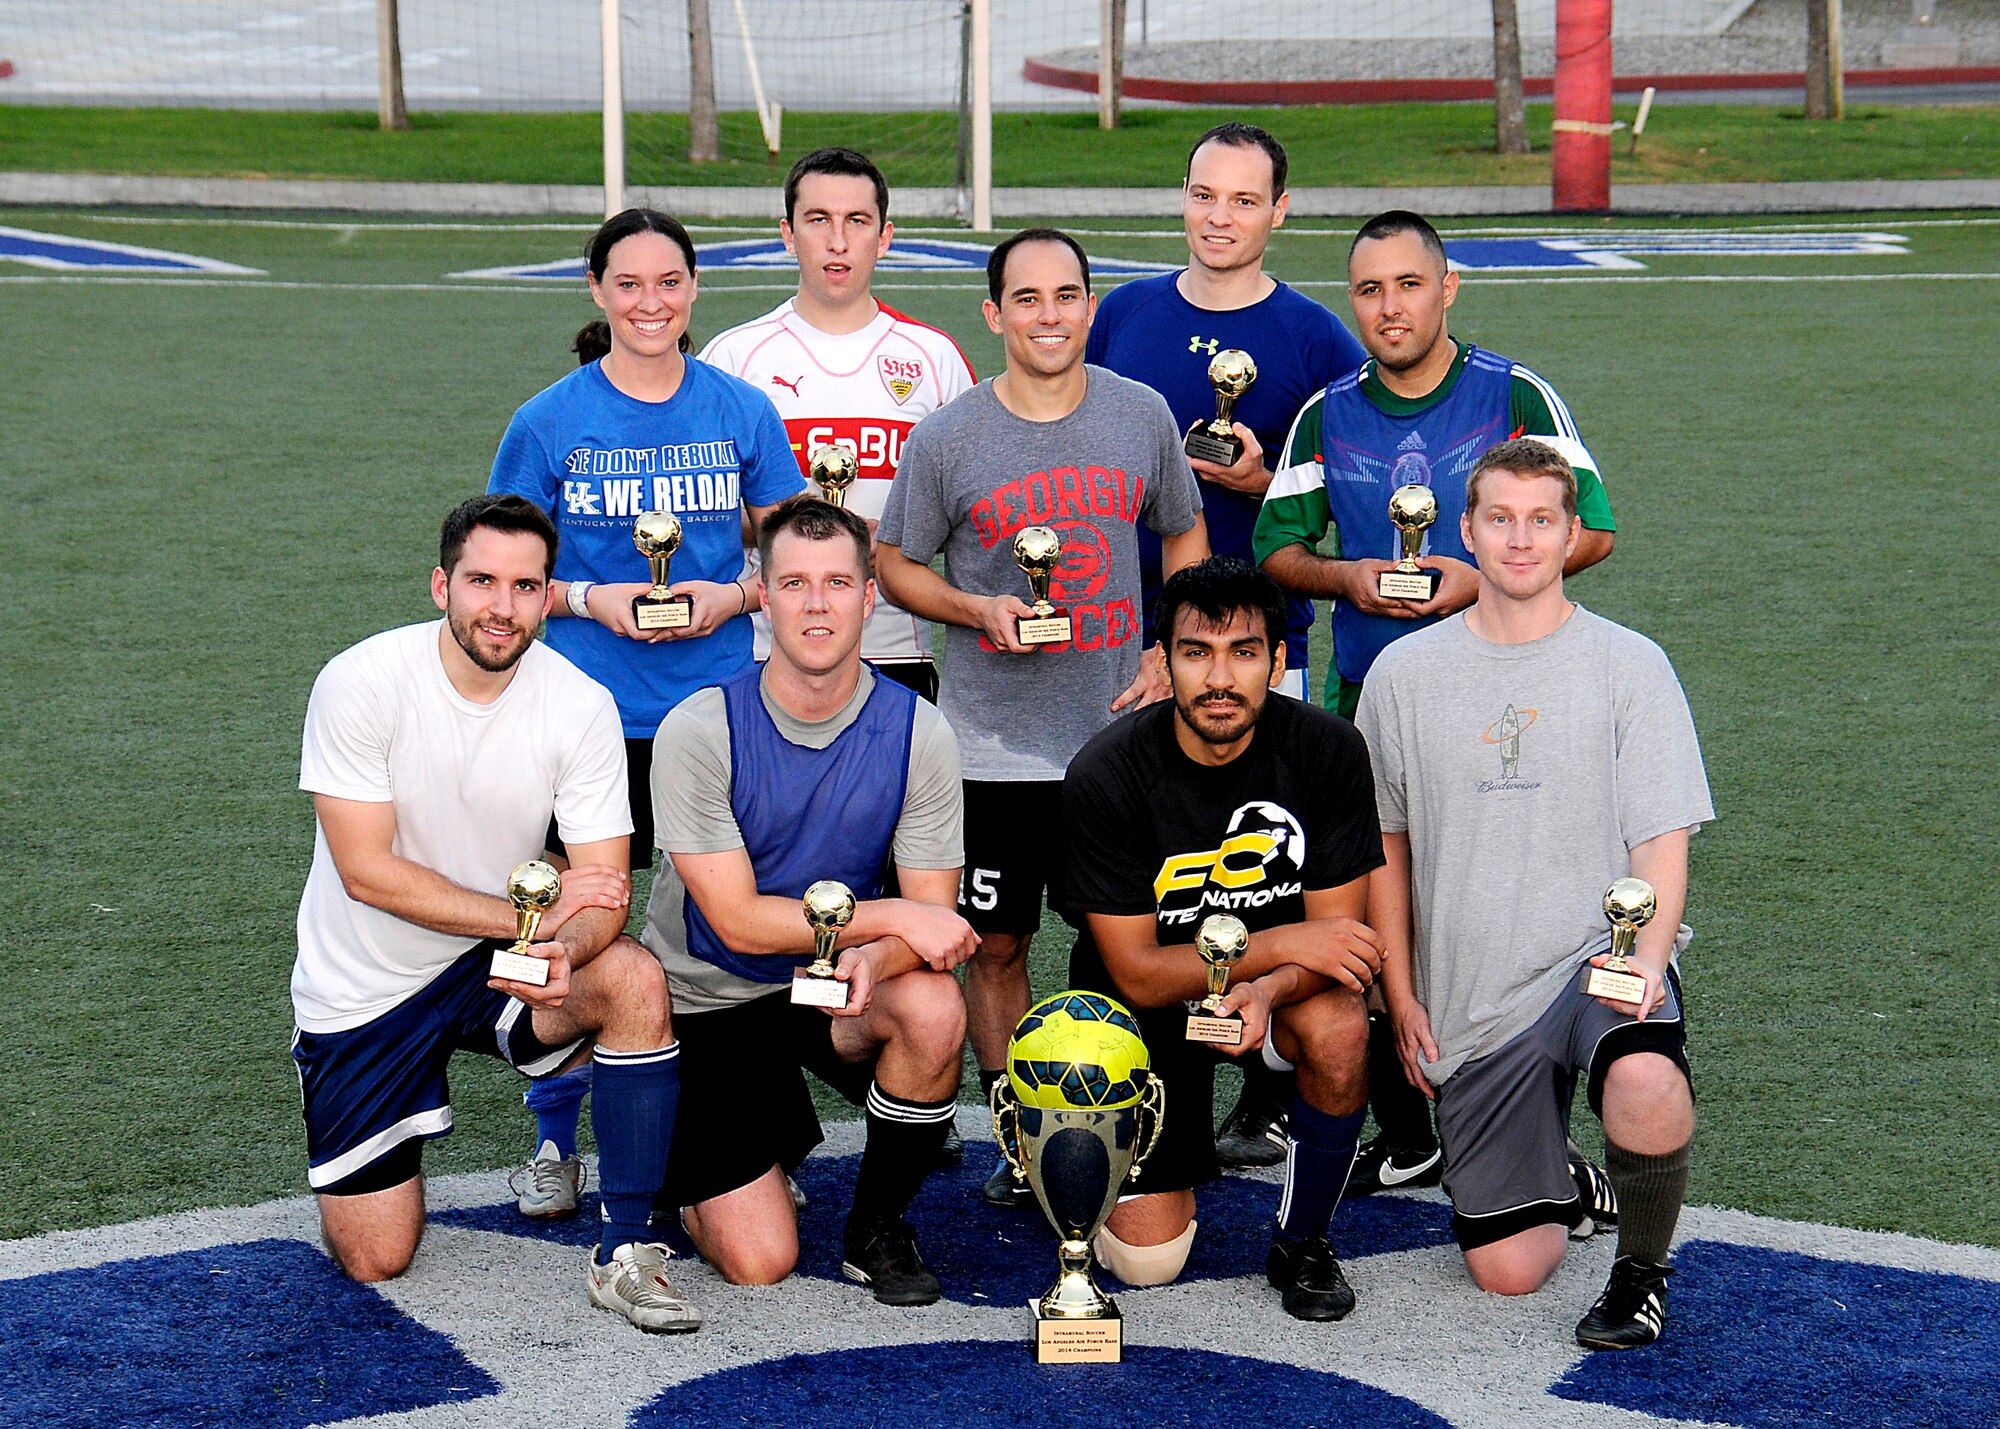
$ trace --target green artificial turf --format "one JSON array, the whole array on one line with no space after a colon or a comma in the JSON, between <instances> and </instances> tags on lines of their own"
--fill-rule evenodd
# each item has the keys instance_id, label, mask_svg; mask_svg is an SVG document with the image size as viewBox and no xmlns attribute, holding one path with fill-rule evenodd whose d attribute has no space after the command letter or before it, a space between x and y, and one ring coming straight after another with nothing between
<instances>
[{"instance_id":1,"label":"green artificial turf","mask_svg":"<svg viewBox=\"0 0 2000 1429\"><path fill-rule=\"evenodd\" d=\"M482 484L498 436L515 405L566 370L568 337L591 310L575 292L450 288L450 271L573 253L575 236L541 231L399 232L381 228L122 227L85 216L16 212L0 223L203 252L303 285L0 282L0 417L10 518L0 530L11 608L0 628L0 847L7 851L6 996L0 1011L0 1237L305 1190L286 983L312 818L296 783L300 720L315 671L336 651L389 624L426 619L437 519ZM1720 820L1695 840L1687 987L1701 1116L1691 1197L1759 1212L1999 1245L2000 994L1995 987L2000 618L1983 588L2000 521L1988 454L2000 446L2000 415L1978 385L2000 362L2000 285L1993 280L1784 281L1808 275L2000 270L1990 227L1919 227L1908 254L1841 259L1649 257L1648 281L1465 282L1453 329L1534 365L1564 393L1603 469L1621 529L1614 556L1573 584L1579 600L1660 640L1681 671L1703 739ZM523 1154L530 1130L508 1073L468 1057L454 1069L459 1131L427 1157L435 1172L501 1165ZM998 360L972 276L900 283L895 304L959 336L982 374ZM706 274L695 323L703 336L775 304L783 274ZM1314 283L1338 267L1344 236L1299 227L1272 254L1280 275ZM1068 947L1052 927L1036 948L1036 988L1060 986ZM1172 236L1090 240L1093 252L1171 258ZM1755 282L1664 281L1735 274Z\"/></svg>"}]
</instances>

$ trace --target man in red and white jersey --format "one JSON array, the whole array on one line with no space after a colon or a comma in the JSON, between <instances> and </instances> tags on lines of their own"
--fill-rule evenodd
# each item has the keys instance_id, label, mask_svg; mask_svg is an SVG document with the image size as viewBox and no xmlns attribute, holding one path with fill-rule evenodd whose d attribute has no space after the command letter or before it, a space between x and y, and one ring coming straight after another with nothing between
<instances>
[{"instance_id":1,"label":"man in red and white jersey","mask_svg":"<svg viewBox=\"0 0 2000 1429\"><path fill-rule=\"evenodd\" d=\"M719 334L700 355L702 360L753 383L775 403L802 469L816 446L835 441L855 451L860 471L844 503L875 528L907 435L918 420L970 388L975 381L967 360L949 336L879 303L870 292L872 273L892 241L886 180L870 159L852 149L822 148L799 159L786 179L780 235L801 266L798 292L770 313ZM939 686L928 624L879 596L863 634L862 656L884 674L934 700ZM770 626L760 611L756 617L756 658L762 661L770 652Z\"/></svg>"}]
</instances>

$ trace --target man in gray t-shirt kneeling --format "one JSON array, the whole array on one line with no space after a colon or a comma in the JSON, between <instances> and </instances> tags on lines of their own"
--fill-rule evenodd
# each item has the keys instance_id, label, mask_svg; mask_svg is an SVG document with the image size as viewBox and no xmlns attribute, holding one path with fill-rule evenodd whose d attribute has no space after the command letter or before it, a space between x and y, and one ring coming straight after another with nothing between
<instances>
[{"instance_id":1,"label":"man in gray t-shirt kneeling","mask_svg":"<svg viewBox=\"0 0 2000 1429\"><path fill-rule=\"evenodd\" d=\"M900 607L946 627L940 703L963 744L966 805L966 875L958 904L981 938L964 983L970 1036L985 1091L1002 1075L1009 1037L1030 1004L1027 949L1040 923L1044 887L1052 907L1062 909L1061 783L1070 760L1118 711L1167 695L1164 660L1143 651L1137 526L1142 522L1162 537L1165 575L1209 556L1199 493L1170 410L1157 392L1082 360L1095 307L1085 253L1072 237L1052 229L1028 229L1005 240L989 255L986 321L1004 341L1005 371L923 418L906 439L878 532L882 588ZM1028 585L1012 554L1016 534L1034 525L1052 528L1063 543L1049 598L1070 619L1070 639L1039 646L1019 639ZM989 1202L1029 1207L1034 1201L1002 1160L985 1186ZM944 575L929 565L942 552Z\"/></svg>"},{"instance_id":2,"label":"man in gray t-shirt kneeling","mask_svg":"<svg viewBox=\"0 0 2000 1429\"><path fill-rule=\"evenodd\" d=\"M866 1109L867 1132L845 1233L843 1271L888 1304L931 1304L941 1292L903 1215L934 1163L955 1111L965 1019L953 970L974 952L974 933L953 908L963 859L959 756L951 729L934 706L862 665L859 642L874 598L866 523L812 495L781 503L760 530L761 579L774 642L769 662L683 701L660 726L651 778L657 843L667 854L648 904L644 938L676 991L684 1089L665 1189L705 1259L733 1284L772 1284L788 1275L798 1259L798 1223L785 1178L822 1137L803 1069ZM845 884L857 901L838 937L834 980L847 988L843 1006L794 1002L790 983L816 947L801 897L823 879ZM901 896L886 896L890 868Z\"/></svg>"},{"instance_id":3,"label":"man in gray t-shirt kneeling","mask_svg":"<svg viewBox=\"0 0 2000 1429\"><path fill-rule=\"evenodd\" d=\"M1469 474L1462 534L1479 570L1479 597L1467 611L1390 645L1372 668L1355 719L1371 749L1386 862L1371 885L1368 919L1385 941L1382 986L1406 1075L1437 1102L1455 1234L1475 1283L1489 1292L1524 1295L1542 1287L1560 1264L1580 1200L1565 1140L1577 1074L1605 1128L1609 1177L1617 1196L1619 1251L1607 1289L1577 1326L1577 1341L1590 1349L1632 1349L1658 1338L1666 1311L1666 1260L1685 1189L1693 1113L1676 958L1692 935L1683 923L1690 834L1714 815L1688 703L1666 655L1652 641L1572 605L1562 590L1562 565L1578 538L1574 472L1552 447L1524 438L1489 449ZM1638 933L1630 969L1644 984L1635 1003L1589 994L1588 976L1608 960L1607 885L1630 876L1652 885L1658 910Z\"/></svg>"}]
</instances>

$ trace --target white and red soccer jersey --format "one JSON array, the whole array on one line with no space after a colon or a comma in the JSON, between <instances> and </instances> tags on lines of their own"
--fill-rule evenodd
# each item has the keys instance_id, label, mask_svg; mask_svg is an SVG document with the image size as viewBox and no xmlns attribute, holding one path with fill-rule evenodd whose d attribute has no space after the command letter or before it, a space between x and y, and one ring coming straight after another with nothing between
<instances>
[{"instance_id":1,"label":"white and red soccer jersey","mask_svg":"<svg viewBox=\"0 0 2000 1429\"><path fill-rule=\"evenodd\" d=\"M749 382L772 398L803 470L813 448L833 441L855 451L860 471L846 498L846 507L872 522L881 516L906 436L917 421L972 387L975 380L966 358L948 335L878 303L877 317L855 333L827 334L805 323L789 298L770 313L719 334L700 354L701 359ZM897 608L878 595L875 610L864 631L862 653L866 659L893 661L933 658L927 623ZM760 611L755 618L757 660L769 657L770 637L768 621Z\"/></svg>"}]
</instances>

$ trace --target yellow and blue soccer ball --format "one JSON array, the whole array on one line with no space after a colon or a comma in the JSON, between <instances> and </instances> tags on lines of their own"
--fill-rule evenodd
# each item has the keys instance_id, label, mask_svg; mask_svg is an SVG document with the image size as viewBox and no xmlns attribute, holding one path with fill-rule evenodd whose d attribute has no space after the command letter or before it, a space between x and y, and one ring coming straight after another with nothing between
<instances>
[{"instance_id":1,"label":"yellow and blue soccer ball","mask_svg":"<svg viewBox=\"0 0 2000 1429\"><path fill-rule=\"evenodd\" d=\"M1120 1003L1094 992L1065 991L1043 999L1032 1007L1017 1026L1008 1051L1007 1071L1011 1090L1021 1105L1048 1110L1097 1110L1129 1106L1140 1100L1149 1075L1149 1055L1136 1019Z\"/></svg>"}]
</instances>

